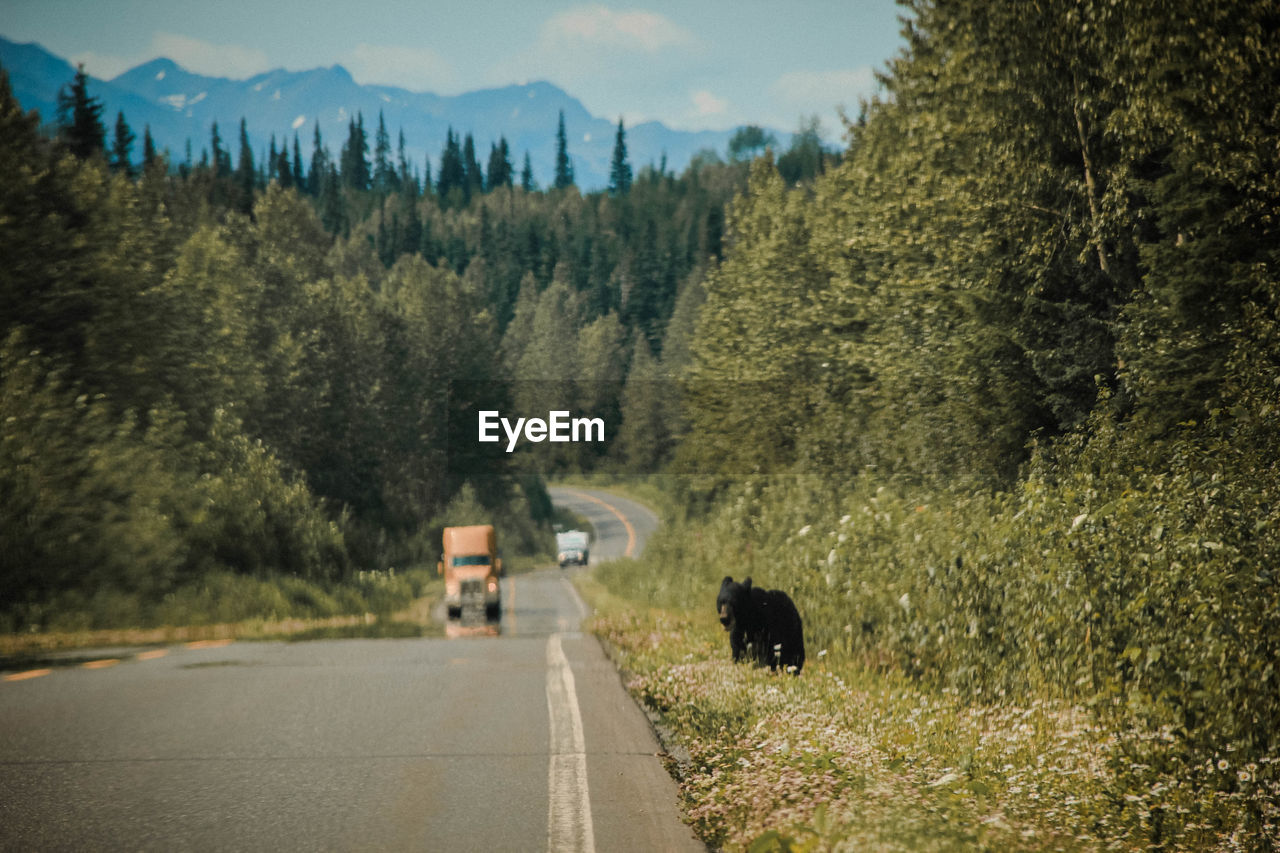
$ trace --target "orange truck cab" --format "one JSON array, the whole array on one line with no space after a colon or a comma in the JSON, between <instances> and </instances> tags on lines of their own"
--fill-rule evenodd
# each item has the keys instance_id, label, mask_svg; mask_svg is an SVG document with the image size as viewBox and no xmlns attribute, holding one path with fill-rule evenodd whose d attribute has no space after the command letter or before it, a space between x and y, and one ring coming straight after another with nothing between
<instances>
[{"instance_id":1,"label":"orange truck cab","mask_svg":"<svg viewBox=\"0 0 1280 853\"><path fill-rule=\"evenodd\" d=\"M502 561L497 555L495 530L492 525L475 525L471 526L444 528L442 558L438 565L438 571L445 579L445 600L449 618L459 618L464 607L476 607L483 605L487 618L495 620L500 617L501 607L499 578L502 574Z\"/></svg>"}]
</instances>

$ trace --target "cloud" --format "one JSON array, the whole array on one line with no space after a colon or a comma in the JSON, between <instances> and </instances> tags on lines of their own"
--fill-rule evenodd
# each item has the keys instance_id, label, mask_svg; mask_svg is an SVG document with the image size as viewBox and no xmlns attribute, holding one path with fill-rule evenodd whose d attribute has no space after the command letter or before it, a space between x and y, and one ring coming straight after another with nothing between
<instances>
[{"instance_id":1,"label":"cloud","mask_svg":"<svg viewBox=\"0 0 1280 853\"><path fill-rule=\"evenodd\" d=\"M90 51L86 51L69 56L69 61L73 66L83 64L87 73L93 77L102 80L110 80L147 59L145 58L129 58Z\"/></svg>"},{"instance_id":2,"label":"cloud","mask_svg":"<svg viewBox=\"0 0 1280 853\"><path fill-rule=\"evenodd\" d=\"M862 68L828 71L794 71L785 73L769 87L769 94L779 107L792 109L793 114L810 113L824 113L841 106L848 108L856 106L860 98L868 98L875 93L878 85L872 68L868 66Z\"/></svg>"},{"instance_id":3,"label":"cloud","mask_svg":"<svg viewBox=\"0 0 1280 853\"><path fill-rule=\"evenodd\" d=\"M354 79L361 84L379 84L396 86L414 91L438 91L448 88L454 81L455 74L447 61L436 52L428 49L373 45L362 43L343 55L341 62L351 72Z\"/></svg>"},{"instance_id":4,"label":"cloud","mask_svg":"<svg viewBox=\"0 0 1280 853\"><path fill-rule=\"evenodd\" d=\"M152 36L151 47L154 55L168 57L192 73L235 79L246 79L271 68L265 51L233 45L221 45L178 34L158 32Z\"/></svg>"},{"instance_id":5,"label":"cloud","mask_svg":"<svg viewBox=\"0 0 1280 853\"><path fill-rule=\"evenodd\" d=\"M690 99L693 105L693 111L696 116L700 117L721 116L727 114L729 107L729 102L706 90L698 90L691 93Z\"/></svg>"},{"instance_id":6,"label":"cloud","mask_svg":"<svg viewBox=\"0 0 1280 853\"><path fill-rule=\"evenodd\" d=\"M122 56L88 51L71 56L72 64L83 63L87 72L100 79L110 79L138 65L159 57L171 59L187 70L200 75L238 79L244 79L270 69L266 52L234 45L221 45L174 33L155 32L147 49L134 56Z\"/></svg>"},{"instance_id":7,"label":"cloud","mask_svg":"<svg viewBox=\"0 0 1280 853\"><path fill-rule=\"evenodd\" d=\"M689 46L696 42L693 35L664 16L656 13L640 10L613 10L601 5L588 5L567 10L554 16L544 23L540 34L543 41L555 44L573 43L636 51L653 54L668 48Z\"/></svg>"},{"instance_id":8,"label":"cloud","mask_svg":"<svg viewBox=\"0 0 1280 853\"><path fill-rule=\"evenodd\" d=\"M614 10L598 4L576 6L549 16L534 31L526 48L509 53L491 67L482 82L498 87L516 81L547 80L580 99L592 113L613 116L623 114L632 125L644 119L662 117L671 120L670 110L693 112L686 95L693 72L704 61L708 47L690 32L663 15L644 10Z\"/></svg>"}]
</instances>

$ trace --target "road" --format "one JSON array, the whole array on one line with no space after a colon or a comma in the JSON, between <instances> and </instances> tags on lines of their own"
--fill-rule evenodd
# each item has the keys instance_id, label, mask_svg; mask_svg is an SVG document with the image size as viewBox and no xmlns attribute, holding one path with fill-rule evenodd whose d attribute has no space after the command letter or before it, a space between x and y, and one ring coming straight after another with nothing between
<instances>
[{"instance_id":1,"label":"road","mask_svg":"<svg viewBox=\"0 0 1280 853\"><path fill-rule=\"evenodd\" d=\"M152 650L105 650L87 657L119 663L57 668L45 676L0 682L0 850L396 850L521 851L704 850L678 818L675 786L660 764L652 731L595 639L578 631L586 609L561 570L553 568L504 579L504 614L497 636L177 646ZM599 524L592 560L637 551L656 522L644 507L591 490L556 490L554 497Z\"/></svg>"}]
</instances>

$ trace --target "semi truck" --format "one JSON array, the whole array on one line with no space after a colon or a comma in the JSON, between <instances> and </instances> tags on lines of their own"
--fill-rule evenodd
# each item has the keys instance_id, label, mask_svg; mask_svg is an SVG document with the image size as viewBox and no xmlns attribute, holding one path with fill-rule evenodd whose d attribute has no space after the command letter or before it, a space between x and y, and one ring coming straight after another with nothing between
<instances>
[{"instance_id":1,"label":"semi truck","mask_svg":"<svg viewBox=\"0 0 1280 853\"><path fill-rule=\"evenodd\" d=\"M501 596L499 580L503 573L502 561L497 552L495 531L493 525L473 525L444 528L442 557L437 567L445 582L445 602L449 619L460 619L464 607L483 607L488 620L497 620L501 613Z\"/></svg>"}]
</instances>

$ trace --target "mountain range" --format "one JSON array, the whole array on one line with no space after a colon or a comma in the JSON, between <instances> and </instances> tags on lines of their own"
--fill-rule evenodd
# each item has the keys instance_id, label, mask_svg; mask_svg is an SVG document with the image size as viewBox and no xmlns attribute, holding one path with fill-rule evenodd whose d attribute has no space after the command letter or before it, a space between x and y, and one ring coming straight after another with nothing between
<instances>
[{"instance_id":1,"label":"mountain range","mask_svg":"<svg viewBox=\"0 0 1280 853\"><path fill-rule=\"evenodd\" d=\"M134 159L140 158L143 128L148 126L158 148L169 150L172 163L184 161L189 140L195 160L209 147L211 124L216 121L225 146L237 157L239 121L244 118L256 161L261 163L273 133L278 144L298 134L303 158L309 162L317 121L325 144L336 159L347 137L349 121L360 113L372 147L380 112L390 135L394 157L399 132L403 129L407 159L421 171L429 158L434 176L450 127L461 137L471 132L480 164L486 164L490 145L505 136L517 174L528 151L537 183L546 187L552 180L558 115L564 113L568 146L578 186L587 191L607 187L617 120L592 115L579 100L549 82L535 82L445 96L388 86L358 84L341 65L296 72L276 68L241 81L189 73L173 60L159 58L134 67L110 80L90 79L89 94L101 100L109 140L119 111L138 137ZM38 111L46 124L56 120L58 93L76 74L72 64L34 43L16 43L0 37L0 64L8 73L15 96L25 109ZM680 131L652 121L626 128L626 142L633 169L666 161L669 170L681 171L697 151L710 148L723 155L733 131ZM782 141L790 134L771 131Z\"/></svg>"}]
</instances>

